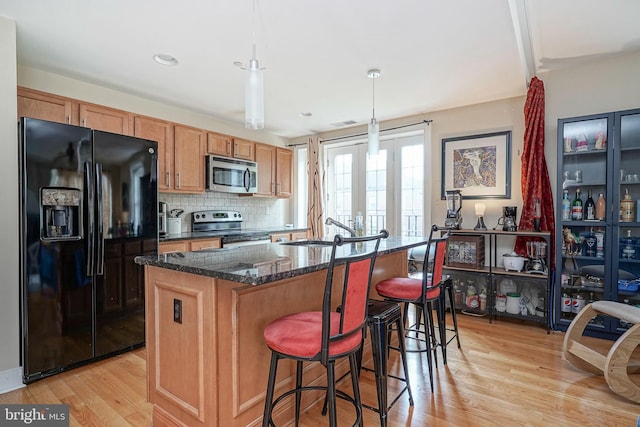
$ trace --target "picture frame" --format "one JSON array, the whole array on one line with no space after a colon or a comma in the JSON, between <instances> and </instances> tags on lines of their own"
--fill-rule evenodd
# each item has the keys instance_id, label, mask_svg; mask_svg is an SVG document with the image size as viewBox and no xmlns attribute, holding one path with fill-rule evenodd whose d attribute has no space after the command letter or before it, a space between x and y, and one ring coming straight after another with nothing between
<instances>
[{"instance_id":1,"label":"picture frame","mask_svg":"<svg viewBox=\"0 0 640 427\"><path fill-rule=\"evenodd\" d=\"M474 135L446 138L442 139L441 197L445 201L447 190L460 190L464 199L509 199L511 195L511 130Z\"/></svg>"}]
</instances>

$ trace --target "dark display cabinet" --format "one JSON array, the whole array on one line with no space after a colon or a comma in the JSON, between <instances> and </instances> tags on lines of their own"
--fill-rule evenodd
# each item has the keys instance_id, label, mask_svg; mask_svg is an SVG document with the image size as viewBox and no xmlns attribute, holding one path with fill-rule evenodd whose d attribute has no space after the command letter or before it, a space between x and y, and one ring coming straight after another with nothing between
<instances>
[{"instance_id":1,"label":"dark display cabinet","mask_svg":"<svg viewBox=\"0 0 640 427\"><path fill-rule=\"evenodd\" d=\"M565 330L581 308L590 301L609 300L640 306L640 294L637 289L640 278L640 152L640 109L561 119L558 122L558 165L556 251L556 271L553 312L555 329ZM591 320L586 332L591 335L612 339L623 333L630 325L613 318L599 316ZM590 210L585 206L589 192L595 204ZM582 216L575 196L579 189L582 201ZM603 199L598 203L601 194Z\"/></svg>"}]
</instances>

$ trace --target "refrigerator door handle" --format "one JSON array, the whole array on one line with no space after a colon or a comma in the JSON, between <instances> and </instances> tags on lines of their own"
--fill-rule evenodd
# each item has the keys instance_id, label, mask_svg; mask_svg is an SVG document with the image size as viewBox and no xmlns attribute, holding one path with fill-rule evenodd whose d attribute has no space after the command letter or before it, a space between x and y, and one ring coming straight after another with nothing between
<instances>
[{"instance_id":1,"label":"refrigerator door handle","mask_svg":"<svg viewBox=\"0 0 640 427\"><path fill-rule=\"evenodd\" d=\"M96 162L95 165L95 174L96 202L97 200L96 227L97 233L96 240L97 244L96 259L96 275L104 275L104 237L103 216L104 212L103 199L102 176L102 168L101 164Z\"/></svg>"},{"instance_id":2,"label":"refrigerator door handle","mask_svg":"<svg viewBox=\"0 0 640 427\"><path fill-rule=\"evenodd\" d=\"M84 166L84 186L86 194L86 199L87 219L85 239L86 267L86 276L93 276L94 268L94 259L95 253L94 246L95 238L94 234L95 226L95 213L94 209L95 203L95 188L93 180L93 174L91 168L91 163L85 161Z\"/></svg>"}]
</instances>

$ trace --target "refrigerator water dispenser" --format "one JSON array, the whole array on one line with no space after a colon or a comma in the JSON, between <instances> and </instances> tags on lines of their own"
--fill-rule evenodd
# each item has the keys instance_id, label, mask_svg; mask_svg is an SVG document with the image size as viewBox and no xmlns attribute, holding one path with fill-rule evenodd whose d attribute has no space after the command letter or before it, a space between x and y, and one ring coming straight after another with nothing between
<instances>
[{"instance_id":1,"label":"refrigerator water dispenser","mask_svg":"<svg viewBox=\"0 0 640 427\"><path fill-rule=\"evenodd\" d=\"M57 187L45 187L41 189L41 240L78 240L82 238L81 234L80 219L81 191L75 188Z\"/></svg>"}]
</instances>

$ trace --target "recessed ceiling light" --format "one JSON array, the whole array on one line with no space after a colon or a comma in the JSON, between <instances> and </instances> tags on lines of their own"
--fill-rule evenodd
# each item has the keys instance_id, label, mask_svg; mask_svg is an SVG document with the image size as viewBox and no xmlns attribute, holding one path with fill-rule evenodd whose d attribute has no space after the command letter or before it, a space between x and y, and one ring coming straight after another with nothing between
<instances>
[{"instance_id":1,"label":"recessed ceiling light","mask_svg":"<svg viewBox=\"0 0 640 427\"><path fill-rule=\"evenodd\" d=\"M310 112L301 112L300 111L299 116L304 117L311 117L312 115L312 113Z\"/></svg>"},{"instance_id":2,"label":"recessed ceiling light","mask_svg":"<svg viewBox=\"0 0 640 427\"><path fill-rule=\"evenodd\" d=\"M157 54L153 56L153 58L157 63L168 66L173 66L178 64L178 63L177 59L172 56L164 54Z\"/></svg>"}]
</instances>

